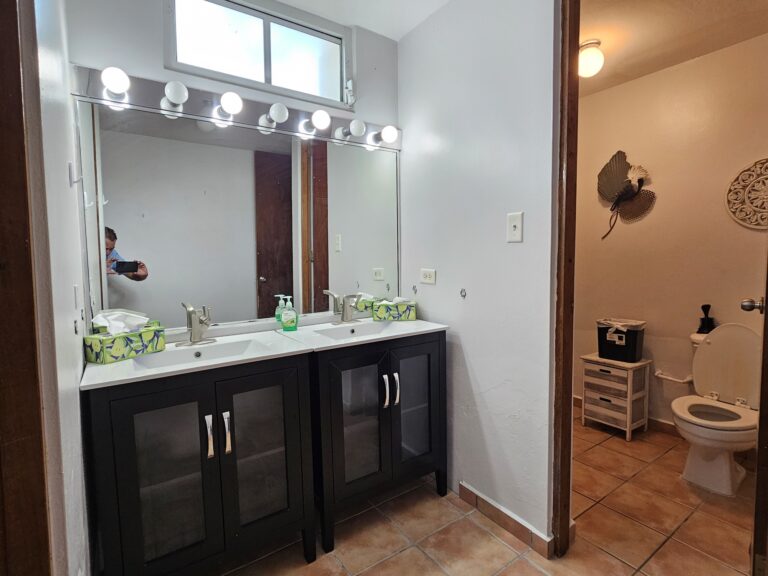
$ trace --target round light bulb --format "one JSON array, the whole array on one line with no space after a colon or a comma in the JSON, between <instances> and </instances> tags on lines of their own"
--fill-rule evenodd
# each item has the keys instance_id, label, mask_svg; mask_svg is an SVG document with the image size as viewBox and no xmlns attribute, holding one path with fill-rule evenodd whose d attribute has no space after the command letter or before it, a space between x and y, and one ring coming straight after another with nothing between
<instances>
[{"instance_id":1,"label":"round light bulb","mask_svg":"<svg viewBox=\"0 0 768 576\"><path fill-rule=\"evenodd\" d=\"M364 135L367 129L367 127L364 121L357 119L353 119L350 123L349 127L349 131L351 135L356 137L360 137Z\"/></svg>"},{"instance_id":2,"label":"round light bulb","mask_svg":"<svg viewBox=\"0 0 768 576\"><path fill-rule=\"evenodd\" d=\"M331 118L328 112L322 109L314 112L312 115L311 119L313 126L319 130L325 130L330 127L331 123Z\"/></svg>"},{"instance_id":3,"label":"round light bulb","mask_svg":"<svg viewBox=\"0 0 768 576\"><path fill-rule=\"evenodd\" d=\"M160 104L161 108L165 111L164 114L167 118L172 119L176 119L180 116L180 112L183 110L183 106L180 104L175 104L168 99L168 97L163 97Z\"/></svg>"},{"instance_id":4,"label":"round light bulb","mask_svg":"<svg viewBox=\"0 0 768 576\"><path fill-rule=\"evenodd\" d=\"M283 123L288 120L289 116L289 110L284 104L280 103L276 103L270 106L269 113L269 117L276 123Z\"/></svg>"},{"instance_id":5,"label":"round light bulb","mask_svg":"<svg viewBox=\"0 0 768 576\"><path fill-rule=\"evenodd\" d=\"M209 121L197 120L196 124L199 130L206 133L212 132L215 128L213 123Z\"/></svg>"},{"instance_id":6,"label":"round light bulb","mask_svg":"<svg viewBox=\"0 0 768 576\"><path fill-rule=\"evenodd\" d=\"M106 67L101 74L101 80L106 89L113 94L123 94L130 88L130 79L126 73L121 69L117 67Z\"/></svg>"},{"instance_id":7,"label":"round light bulb","mask_svg":"<svg viewBox=\"0 0 768 576\"><path fill-rule=\"evenodd\" d=\"M584 78L594 77L603 67L605 59L603 52L599 49L600 41L590 41L582 44L579 54L578 75Z\"/></svg>"},{"instance_id":8,"label":"round light bulb","mask_svg":"<svg viewBox=\"0 0 768 576\"><path fill-rule=\"evenodd\" d=\"M399 134L397 128L393 126L389 125L384 127L381 131L381 140L387 144L391 144L395 143L398 139Z\"/></svg>"},{"instance_id":9,"label":"round light bulb","mask_svg":"<svg viewBox=\"0 0 768 576\"><path fill-rule=\"evenodd\" d=\"M224 112L231 115L235 115L241 112L243 108L243 100L237 93L229 91L222 94L220 101L220 106Z\"/></svg>"},{"instance_id":10,"label":"round light bulb","mask_svg":"<svg viewBox=\"0 0 768 576\"><path fill-rule=\"evenodd\" d=\"M173 104L178 105L182 105L188 100L189 94L187 87L182 83L178 81L171 81L166 84L164 91L166 98Z\"/></svg>"}]
</instances>

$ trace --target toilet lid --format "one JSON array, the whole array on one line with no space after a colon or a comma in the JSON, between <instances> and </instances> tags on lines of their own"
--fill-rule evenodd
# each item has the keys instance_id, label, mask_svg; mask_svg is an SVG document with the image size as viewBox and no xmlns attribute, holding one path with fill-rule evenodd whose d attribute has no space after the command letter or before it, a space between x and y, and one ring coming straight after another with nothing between
<instances>
[{"instance_id":1,"label":"toilet lid","mask_svg":"<svg viewBox=\"0 0 768 576\"><path fill-rule=\"evenodd\" d=\"M759 403L762 350L761 339L754 331L740 324L724 324L707 335L694 354L693 365L694 386L699 396L706 396L715 391L719 396L719 401L735 405L737 398L743 398L752 409L759 409Z\"/></svg>"}]
</instances>

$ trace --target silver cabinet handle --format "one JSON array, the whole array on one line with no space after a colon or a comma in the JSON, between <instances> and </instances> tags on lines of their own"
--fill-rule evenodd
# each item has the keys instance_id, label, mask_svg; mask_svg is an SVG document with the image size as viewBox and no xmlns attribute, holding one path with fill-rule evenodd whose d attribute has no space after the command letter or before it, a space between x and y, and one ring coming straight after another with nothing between
<instances>
[{"instance_id":1,"label":"silver cabinet handle","mask_svg":"<svg viewBox=\"0 0 768 576\"><path fill-rule=\"evenodd\" d=\"M225 430L225 454L229 454L232 452L231 435L230 416L230 412L228 411L222 413L222 417L224 422Z\"/></svg>"},{"instance_id":2,"label":"silver cabinet handle","mask_svg":"<svg viewBox=\"0 0 768 576\"><path fill-rule=\"evenodd\" d=\"M395 380L396 388L395 399L394 404L395 406L399 405L400 401L400 382L399 375L396 371L393 375Z\"/></svg>"},{"instance_id":3,"label":"silver cabinet handle","mask_svg":"<svg viewBox=\"0 0 768 576\"><path fill-rule=\"evenodd\" d=\"M215 457L214 443L213 432L213 415L207 415L204 417L207 431L207 458L211 459Z\"/></svg>"},{"instance_id":4,"label":"silver cabinet handle","mask_svg":"<svg viewBox=\"0 0 768 576\"><path fill-rule=\"evenodd\" d=\"M388 375L384 374L383 377L384 382L385 386L385 399L383 407L385 409L389 408L390 402L390 398L389 379Z\"/></svg>"},{"instance_id":5,"label":"silver cabinet handle","mask_svg":"<svg viewBox=\"0 0 768 576\"><path fill-rule=\"evenodd\" d=\"M262 276L259 276L259 282L263 283L267 282L267 281L266 277Z\"/></svg>"}]
</instances>

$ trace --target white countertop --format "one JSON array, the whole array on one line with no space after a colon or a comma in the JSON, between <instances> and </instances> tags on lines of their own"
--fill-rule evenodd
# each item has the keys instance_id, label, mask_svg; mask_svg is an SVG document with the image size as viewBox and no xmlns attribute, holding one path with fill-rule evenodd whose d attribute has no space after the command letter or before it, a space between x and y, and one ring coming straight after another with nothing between
<instances>
[{"instance_id":1,"label":"white countertop","mask_svg":"<svg viewBox=\"0 0 768 576\"><path fill-rule=\"evenodd\" d=\"M296 332L267 331L216 338L215 343L192 346L180 346L168 343L165 351L107 365L87 364L80 385L80 390L89 390L241 364L358 345L447 330L448 326L419 320L404 322L374 322L371 318L342 324L320 324L301 327Z\"/></svg>"}]
</instances>

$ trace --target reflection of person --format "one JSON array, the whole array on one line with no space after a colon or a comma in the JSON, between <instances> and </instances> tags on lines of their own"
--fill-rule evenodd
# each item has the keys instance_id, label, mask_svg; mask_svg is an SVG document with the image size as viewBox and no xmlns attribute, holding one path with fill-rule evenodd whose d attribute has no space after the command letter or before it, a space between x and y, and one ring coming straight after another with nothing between
<instances>
[{"instance_id":1,"label":"reflection of person","mask_svg":"<svg viewBox=\"0 0 768 576\"><path fill-rule=\"evenodd\" d=\"M138 269L136 272L119 273L115 270L117 262L122 262L126 260L119 254L115 248L117 237L116 233L111 227L105 227L105 242L106 254L107 274L119 274L135 281L144 281L148 276L148 270L143 261L137 261Z\"/></svg>"}]
</instances>

